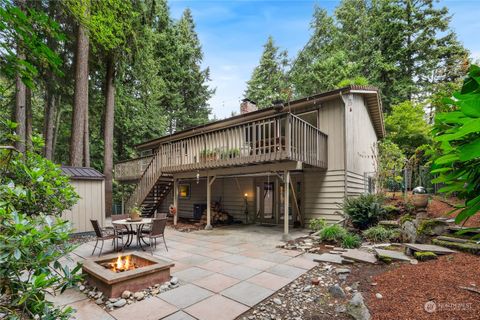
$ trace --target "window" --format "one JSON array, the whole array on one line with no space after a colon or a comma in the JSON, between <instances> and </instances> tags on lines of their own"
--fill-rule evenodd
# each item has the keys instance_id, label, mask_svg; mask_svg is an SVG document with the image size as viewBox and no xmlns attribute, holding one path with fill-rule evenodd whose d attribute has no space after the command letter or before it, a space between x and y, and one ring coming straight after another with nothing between
<instances>
[{"instance_id":1,"label":"window","mask_svg":"<svg viewBox=\"0 0 480 320\"><path fill-rule=\"evenodd\" d=\"M189 199L191 195L191 188L190 184L180 184L179 187L179 197L183 199Z\"/></svg>"}]
</instances>

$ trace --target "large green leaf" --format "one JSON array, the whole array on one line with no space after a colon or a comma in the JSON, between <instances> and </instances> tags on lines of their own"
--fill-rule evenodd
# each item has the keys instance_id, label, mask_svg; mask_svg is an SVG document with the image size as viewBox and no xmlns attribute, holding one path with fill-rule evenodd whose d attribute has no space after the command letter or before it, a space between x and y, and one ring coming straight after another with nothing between
<instances>
[{"instance_id":1,"label":"large green leaf","mask_svg":"<svg viewBox=\"0 0 480 320\"><path fill-rule=\"evenodd\" d=\"M475 133L480 132L480 118L475 118L477 119L470 119L467 121L465 123L459 130L454 130L457 132L450 134L446 134L435 138L436 141L446 141L457 140L471 133Z\"/></svg>"},{"instance_id":2,"label":"large green leaf","mask_svg":"<svg viewBox=\"0 0 480 320\"><path fill-rule=\"evenodd\" d=\"M461 211L456 217L455 219L455 223L459 224L466 219L474 215L480 211L480 202L478 202L472 206L470 206Z\"/></svg>"},{"instance_id":3,"label":"large green leaf","mask_svg":"<svg viewBox=\"0 0 480 320\"><path fill-rule=\"evenodd\" d=\"M480 158L480 137L478 138L472 142L462 146L459 149L459 159L462 161L468 161L476 158Z\"/></svg>"},{"instance_id":4,"label":"large green leaf","mask_svg":"<svg viewBox=\"0 0 480 320\"><path fill-rule=\"evenodd\" d=\"M466 115L470 117L479 118L480 116L480 100L477 95L470 95L472 96L467 98L467 99L460 102L458 103L461 107L461 111Z\"/></svg>"},{"instance_id":5,"label":"large green leaf","mask_svg":"<svg viewBox=\"0 0 480 320\"><path fill-rule=\"evenodd\" d=\"M447 154L443 156L442 156L435 160L435 163L438 164L445 164L453 162L459 159L459 155L454 153L452 154Z\"/></svg>"}]
</instances>

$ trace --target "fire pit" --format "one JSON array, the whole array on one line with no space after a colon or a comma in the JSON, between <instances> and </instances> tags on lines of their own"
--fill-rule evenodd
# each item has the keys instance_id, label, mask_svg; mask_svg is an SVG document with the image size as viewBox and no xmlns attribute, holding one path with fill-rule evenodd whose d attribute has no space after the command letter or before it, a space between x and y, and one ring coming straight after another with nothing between
<instances>
[{"instance_id":1,"label":"fire pit","mask_svg":"<svg viewBox=\"0 0 480 320\"><path fill-rule=\"evenodd\" d=\"M145 253L133 252L123 256L116 254L105 255L99 258L87 260L84 264L82 270L86 274L86 278L90 285L97 287L104 295L110 298L115 298L121 296L122 292L126 290L134 292L144 289L156 283L162 283L170 280L170 269L174 264L154 257Z\"/></svg>"}]
</instances>

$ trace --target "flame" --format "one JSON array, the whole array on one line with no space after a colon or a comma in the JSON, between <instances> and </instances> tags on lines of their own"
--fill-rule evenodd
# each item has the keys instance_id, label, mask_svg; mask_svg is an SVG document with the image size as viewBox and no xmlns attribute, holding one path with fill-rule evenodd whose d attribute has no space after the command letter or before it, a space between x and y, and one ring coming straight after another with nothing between
<instances>
[{"instance_id":1,"label":"flame","mask_svg":"<svg viewBox=\"0 0 480 320\"><path fill-rule=\"evenodd\" d=\"M129 256L124 257L120 256L118 256L115 263L111 263L111 267L112 271L117 272L126 271L131 270L136 268L134 263L131 261L131 257Z\"/></svg>"},{"instance_id":2,"label":"flame","mask_svg":"<svg viewBox=\"0 0 480 320\"><path fill-rule=\"evenodd\" d=\"M124 268L127 270L129 270L130 266L130 256L127 256L125 261Z\"/></svg>"}]
</instances>

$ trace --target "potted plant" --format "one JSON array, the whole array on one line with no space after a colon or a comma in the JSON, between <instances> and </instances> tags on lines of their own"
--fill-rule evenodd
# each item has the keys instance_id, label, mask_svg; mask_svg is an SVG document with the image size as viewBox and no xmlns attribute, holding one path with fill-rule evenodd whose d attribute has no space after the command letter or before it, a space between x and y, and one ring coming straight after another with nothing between
<instances>
[{"instance_id":1,"label":"potted plant","mask_svg":"<svg viewBox=\"0 0 480 320\"><path fill-rule=\"evenodd\" d=\"M220 159L232 159L238 157L240 154L240 150L237 148L231 148L233 149L228 149L222 152L221 153L220 157L222 158Z\"/></svg>"},{"instance_id":2,"label":"potted plant","mask_svg":"<svg viewBox=\"0 0 480 320\"><path fill-rule=\"evenodd\" d=\"M141 216L141 211L139 207L136 204L131 210L129 215L131 220L134 221L142 220L141 219L140 214Z\"/></svg>"},{"instance_id":3,"label":"potted plant","mask_svg":"<svg viewBox=\"0 0 480 320\"><path fill-rule=\"evenodd\" d=\"M203 150L202 150L200 154L200 158L202 162L210 161L214 161L218 159L216 159L217 154L216 150L205 149Z\"/></svg>"}]
</instances>

